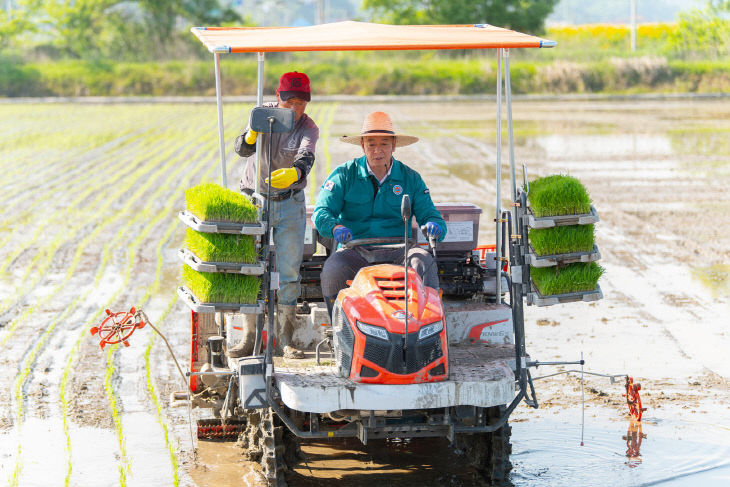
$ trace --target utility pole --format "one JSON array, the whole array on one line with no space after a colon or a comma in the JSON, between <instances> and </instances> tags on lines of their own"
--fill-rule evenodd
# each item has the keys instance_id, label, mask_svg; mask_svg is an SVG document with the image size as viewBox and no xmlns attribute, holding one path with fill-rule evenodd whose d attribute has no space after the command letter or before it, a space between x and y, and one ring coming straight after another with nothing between
<instances>
[{"instance_id":1,"label":"utility pole","mask_svg":"<svg viewBox=\"0 0 730 487\"><path fill-rule=\"evenodd\" d=\"M631 0L631 13L630 17L631 29L631 51L634 52L636 51L636 30L637 8L637 0Z\"/></svg>"},{"instance_id":2,"label":"utility pole","mask_svg":"<svg viewBox=\"0 0 730 487\"><path fill-rule=\"evenodd\" d=\"M325 0L317 0L317 24L324 24L325 22Z\"/></svg>"}]
</instances>

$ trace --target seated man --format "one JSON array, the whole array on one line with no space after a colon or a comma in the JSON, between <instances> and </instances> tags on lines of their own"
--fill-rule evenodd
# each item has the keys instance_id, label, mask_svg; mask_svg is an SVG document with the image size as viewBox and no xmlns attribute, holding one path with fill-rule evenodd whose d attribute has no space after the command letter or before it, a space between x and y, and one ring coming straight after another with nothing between
<instances>
[{"instance_id":1,"label":"seated man","mask_svg":"<svg viewBox=\"0 0 730 487\"><path fill-rule=\"evenodd\" d=\"M383 112L375 112L366 116L360 136L342 137L343 142L358 144L363 148L364 156L346 162L337 167L322 185L312 217L314 225L322 236L334 238L341 245L352 239L388 237L403 237L404 227L400 211L403 194L410 195L412 213L420 226L425 225L428 236L441 240L446 236L446 224L432 201L427 187L418 173L392 157L395 148L409 145L418 141L417 137L396 134L389 116ZM404 250L400 248L380 248L375 245L340 250L331 254L325 262L321 274L322 292L331 317L336 296L357 273L359 269L375 262L404 264ZM408 253L409 266L418 272L426 286L439 289L438 272L434 258L425 249L413 248Z\"/></svg>"}]
</instances>

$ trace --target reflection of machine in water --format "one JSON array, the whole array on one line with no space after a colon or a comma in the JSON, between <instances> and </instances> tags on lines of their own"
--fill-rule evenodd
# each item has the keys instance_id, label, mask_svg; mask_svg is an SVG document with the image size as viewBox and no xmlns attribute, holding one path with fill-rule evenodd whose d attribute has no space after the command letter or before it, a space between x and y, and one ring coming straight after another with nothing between
<instances>
[{"instance_id":1,"label":"reflection of machine in water","mask_svg":"<svg viewBox=\"0 0 730 487\"><path fill-rule=\"evenodd\" d=\"M632 418L630 421L626 435L621 437L626 441L627 446L626 455L629 460L625 463L632 468L637 466L642 462L640 452L642 440L646 438L646 434L642 433L642 423Z\"/></svg>"}]
</instances>

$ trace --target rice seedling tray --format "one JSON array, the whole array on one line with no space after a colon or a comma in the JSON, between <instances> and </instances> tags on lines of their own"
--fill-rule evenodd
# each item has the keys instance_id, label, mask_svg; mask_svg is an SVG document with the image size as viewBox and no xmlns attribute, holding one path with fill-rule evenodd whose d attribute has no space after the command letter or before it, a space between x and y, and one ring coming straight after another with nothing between
<instances>
[{"instance_id":1,"label":"rice seedling tray","mask_svg":"<svg viewBox=\"0 0 730 487\"><path fill-rule=\"evenodd\" d=\"M585 263L600 260L601 256L597 247L594 243L593 249L588 252L576 252L538 256L530 244L527 249L525 256L525 263L536 267L549 267L561 264L583 262Z\"/></svg>"},{"instance_id":2,"label":"rice seedling tray","mask_svg":"<svg viewBox=\"0 0 730 487\"><path fill-rule=\"evenodd\" d=\"M204 261L200 259L192 252L188 248L178 250L178 256L182 261L193 269L200 272L221 273L232 273L250 275L262 275L265 270L265 263L262 261L252 264L247 264L227 262L216 262Z\"/></svg>"},{"instance_id":3,"label":"rice seedling tray","mask_svg":"<svg viewBox=\"0 0 730 487\"><path fill-rule=\"evenodd\" d=\"M201 220L197 217L187 210L179 212L178 216L182 222L194 230L205 233L220 233L233 234L256 235L264 235L266 227L264 222L248 223L239 223L223 221L209 221Z\"/></svg>"},{"instance_id":4,"label":"rice seedling tray","mask_svg":"<svg viewBox=\"0 0 730 487\"><path fill-rule=\"evenodd\" d=\"M542 296L531 281L531 292L527 292L526 299L528 305L535 305L540 307L575 302L589 302L598 300L604 298L600 286L596 284L596 289L587 291L583 291L560 294L548 295Z\"/></svg>"},{"instance_id":5,"label":"rice seedling tray","mask_svg":"<svg viewBox=\"0 0 730 487\"><path fill-rule=\"evenodd\" d=\"M532 228L551 228L556 226L573 225L583 225L597 223L599 219L596 209L592 206L589 208L591 209L590 213L570 215L560 215L541 217L536 217L532 209L528 206L524 217L528 226Z\"/></svg>"},{"instance_id":6,"label":"rice seedling tray","mask_svg":"<svg viewBox=\"0 0 730 487\"><path fill-rule=\"evenodd\" d=\"M232 312L246 314L261 314L264 308L263 301L259 300L256 304L226 303L208 303L200 302L196 296L185 286L178 287L178 295L190 309L199 313Z\"/></svg>"}]
</instances>

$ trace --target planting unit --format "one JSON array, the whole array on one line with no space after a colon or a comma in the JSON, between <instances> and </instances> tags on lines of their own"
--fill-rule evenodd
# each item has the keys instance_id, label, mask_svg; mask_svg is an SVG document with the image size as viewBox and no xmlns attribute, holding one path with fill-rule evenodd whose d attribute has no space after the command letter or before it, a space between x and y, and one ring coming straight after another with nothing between
<instances>
[{"instance_id":1,"label":"planting unit","mask_svg":"<svg viewBox=\"0 0 730 487\"><path fill-rule=\"evenodd\" d=\"M389 264L364 267L337 297L331 324L321 295L320 276L325 256L314 255L317 242L335 253L330 241L309 227L300 275L302 288L296 319L307 318L309 327L300 321L294 340L314 346L314 358L294 360L273 357L274 305L278 283L275 249L270 247L266 225L233 225L223 219L185 211L179 216L188 226L202 232L265 235L257 239L263 251L261 300L248 311L257 314L255 340L251 356L226 359L224 346L236 343L231 338L239 316L225 323L224 314L244 311L239 303L201 303L185 288L179 290L192 310L190 398L196 406L212 408L215 418L199 424L199 437L235 438L245 423L242 439L248 452L256 452L268 485L285 486L285 471L296 460L299 442L338 438L357 438L363 443L388 438L446 437L489 483L508 481L510 468L509 416L522 401L534 408L539 407L528 368L542 365L527 354L524 330L524 303L543 305L600 298L600 290L542 296L534 289L529 266L532 261L560 270L568 266L594 265L597 249L586 257L574 253L531 256L528 229L592 224L599 220L586 195L579 198L582 211L560 211L545 215L527 205L528 191L518 190L514 170L509 49L554 46L550 41L485 24L450 26L399 26L343 22L302 28L195 28L191 30L213 54L215 65L222 185L227 187L219 55L223 53L258 53L257 107L250 114L250 128L260 133L288 133L293 125L293 110L263 107L264 52L366 50L497 49L495 239L488 245L477 245L481 209L469 204L437 205L448 225L447 238L432 250L439 274L439 291L425 286L412 270ZM503 210L501 159L503 87L508 111L512 212ZM348 245L395 244L408 248L412 212L411 195L401 196L401 213L405 237L397 242L350 241ZM183 251L181 257L201 271L242 272L242 267L202 261ZM318 352L324 343L331 345L330 363L321 365ZM257 140L257 157L272 144ZM582 186L571 183L570 194L578 194ZM268 209L256 221L267 221ZM567 366L581 362L550 362ZM261 200L263 208L272 200Z\"/></svg>"}]
</instances>

